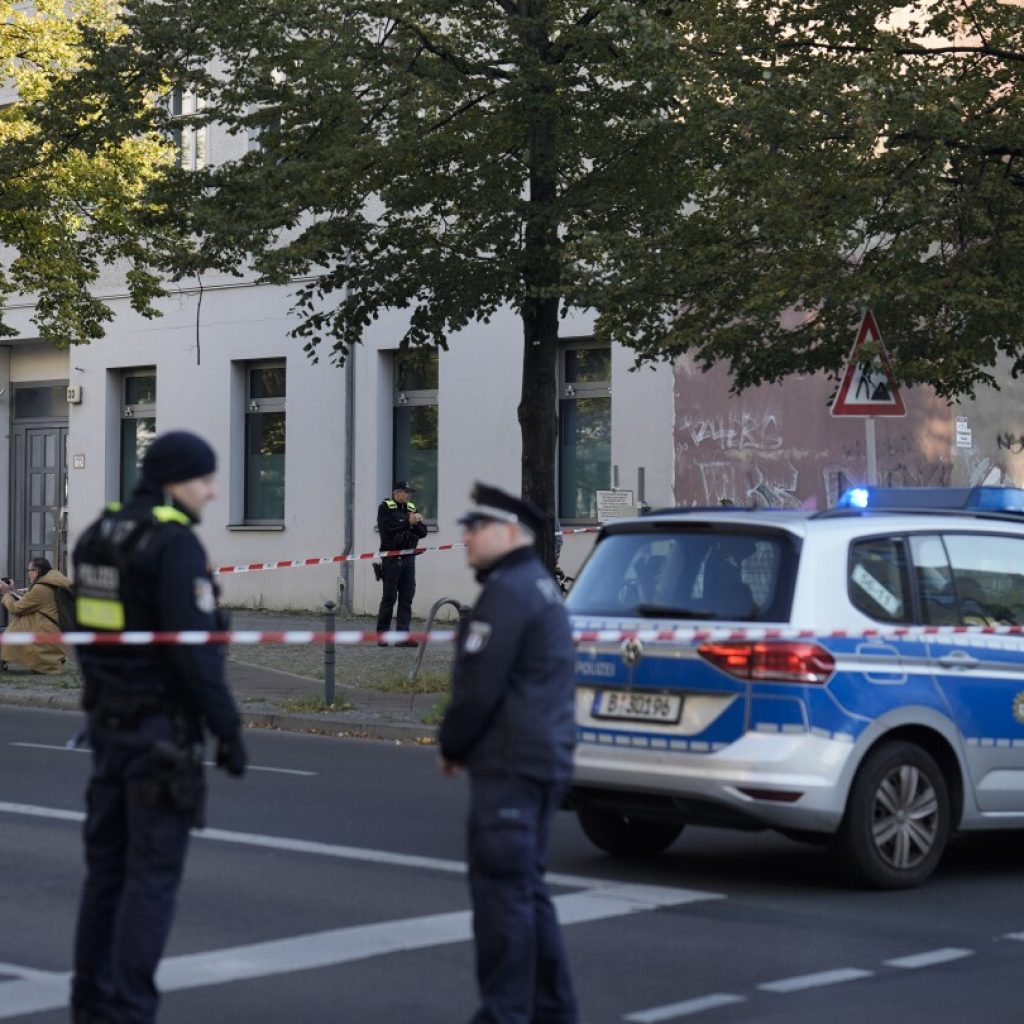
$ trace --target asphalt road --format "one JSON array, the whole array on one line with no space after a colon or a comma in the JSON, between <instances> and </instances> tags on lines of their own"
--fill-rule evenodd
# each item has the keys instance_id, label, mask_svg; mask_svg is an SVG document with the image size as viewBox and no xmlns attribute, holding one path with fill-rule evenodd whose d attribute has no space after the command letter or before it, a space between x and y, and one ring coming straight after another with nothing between
<instances>
[{"instance_id":1,"label":"asphalt road","mask_svg":"<svg viewBox=\"0 0 1024 1024\"><path fill-rule=\"evenodd\" d=\"M585 1024L656 1024L661 1021L864 1023L1021 1022L1024 1012L1018 993L1024 961L1024 838L1016 836L963 841L953 847L930 884L910 892L870 893L847 888L823 852L768 833L744 834L705 829L689 829L668 854L650 862L617 863L591 849L570 815L562 815L555 834L552 869ZM254 731L248 737L254 770L240 783L213 772L208 829L193 840L175 928L161 973L163 1024L323 1022L463 1024L475 1009L467 893L461 865L464 785L438 776L431 748ZM75 714L2 707L0 711L0 1020L50 1024L64 1021L70 943L81 875L80 820L88 755L60 748L81 721Z\"/></svg>"}]
</instances>

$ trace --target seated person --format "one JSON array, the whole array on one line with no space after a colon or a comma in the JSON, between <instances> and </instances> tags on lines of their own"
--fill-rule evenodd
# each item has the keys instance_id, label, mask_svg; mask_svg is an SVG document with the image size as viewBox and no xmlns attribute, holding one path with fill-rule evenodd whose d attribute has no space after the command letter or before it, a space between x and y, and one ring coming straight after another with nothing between
<instances>
[{"instance_id":1,"label":"seated person","mask_svg":"<svg viewBox=\"0 0 1024 1024\"><path fill-rule=\"evenodd\" d=\"M27 570L28 588L20 597L9 582L0 580L0 601L10 617L5 633L60 633L59 618L55 588L70 589L70 581L44 558L36 558L31 561ZM60 644L33 644L23 645L1 644L0 656L5 663L15 663L38 673L53 674L59 673L66 660L66 649Z\"/></svg>"}]
</instances>

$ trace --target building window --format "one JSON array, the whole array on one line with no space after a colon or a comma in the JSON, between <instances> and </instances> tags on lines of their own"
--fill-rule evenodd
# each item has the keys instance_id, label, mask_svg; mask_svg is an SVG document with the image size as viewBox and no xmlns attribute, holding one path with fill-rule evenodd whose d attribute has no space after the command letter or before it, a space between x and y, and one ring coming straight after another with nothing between
<instances>
[{"instance_id":1,"label":"building window","mask_svg":"<svg viewBox=\"0 0 1024 1024\"><path fill-rule=\"evenodd\" d=\"M124 373L122 380L122 401L120 443L120 497L122 501L127 500L138 483L141 461L156 432L156 369L147 368Z\"/></svg>"},{"instance_id":2,"label":"building window","mask_svg":"<svg viewBox=\"0 0 1024 1024\"><path fill-rule=\"evenodd\" d=\"M596 490L610 488L611 468L611 358L609 346L597 346L591 339L567 343L560 354L559 423L560 435L558 469L559 521L597 521Z\"/></svg>"},{"instance_id":3,"label":"building window","mask_svg":"<svg viewBox=\"0 0 1024 1024\"><path fill-rule=\"evenodd\" d=\"M394 370L393 433L393 451L392 466L394 479L409 479L417 490L413 502L425 518L433 521L437 520L438 461L438 351L421 349L396 354Z\"/></svg>"},{"instance_id":4,"label":"building window","mask_svg":"<svg viewBox=\"0 0 1024 1024\"><path fill-rule=\"evenodd\" d=\"M244 517L246 522L265 523L283 521L285 500L286 400L286 370L284 362L249 364L246 369L246 387Z\"/></svg>"},{"instance_id":5,"label":"building window","mask_svg":"<svg viewBox=\"0 0 1024 1024\"><path fill-rule=\"evenodd\" d=\"M180 167L187 170L199 170L207 165L207 127L203 125L194 125L188 122L189 118L201 113L205 107L205 101L191 92L180 88L172 89L169 99L169 110L171 118L181 122L171 128L171 135L178 152L177 161Z\"/></svg>"}]
</instances>

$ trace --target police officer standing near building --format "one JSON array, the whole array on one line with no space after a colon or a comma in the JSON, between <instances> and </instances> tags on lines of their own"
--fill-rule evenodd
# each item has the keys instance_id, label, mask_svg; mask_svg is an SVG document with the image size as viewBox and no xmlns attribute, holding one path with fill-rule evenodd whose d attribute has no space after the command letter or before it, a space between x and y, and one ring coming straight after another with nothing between
<instances>
[{"instance_id":1,"label":"police officer standing near building","mask_svg":"<svg viewBox=\"0 0 1024 1024\"><path fill-rule=\"evenodd\" d=\"M397 480L394 484L392 497L381 502L378 508L377 521L380 538L380 552L417 548L419 540L426 536L427 528L422 516L410 500L414 490L409 480ZM415 554L411 554L383 558L381 568L383 591L375 629L379 633L390 631L396 597L398 604L396 630L403 632L409 631L415 588ZM415 646L414 641L405 641L402 645Z\"/></svg>"},{"instance_id":2,"label":"police officer standing near building","mask_svg":"<svg viewBox=\"0 0 1024 1024\"><path fill-rule=\"evenodd\" d=\"M75 937L72 1013L74 1024L141 1024L155 1020L158 998L154 977L171 925L191 827L202 825L204 796L201 747L204 724L217 739L216 764L238 777L247 767L238 711L225 683L222 646L108 646L79 647L93 764L88 790L84 837L87 869ZM206 442L190 432L171 432L155 439L143 459L140 485L124 509L112 507L84 533L74 552L78 627L102 630L204 631L219 628L215 592L204 550L192 531L206 503L215 497L215 454Z\"/></svg>"},{"instance_id":3,"label":"police officer standing near building","mask_svg":"<svg viewBox=\"0 0 1024 1024\"><path fill-rule=\"evenodd\" d=\"M544 879L552 820L571 778L574 740L573 675L574 650L569 622L558 587L536 553L534 540L547 525L539 508L493 487L477 484L472 494L477 505L462 517L467 557L483 587L475 606L459 626L450 703L440 729L441 770L452 776L464 765L470 774L471 793L468 820L468 854L480 1005L471 1024L576 1024L578 1013L561 933Z\"/></svg>"}]
</instances>

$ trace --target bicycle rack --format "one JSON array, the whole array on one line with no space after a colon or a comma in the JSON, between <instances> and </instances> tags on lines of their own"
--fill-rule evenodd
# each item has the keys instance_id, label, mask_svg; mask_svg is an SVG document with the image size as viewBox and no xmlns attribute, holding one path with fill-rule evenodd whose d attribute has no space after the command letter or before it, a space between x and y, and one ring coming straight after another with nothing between
<instances>
[{"instance_id":1,"label":"bicycle rack","mask_svg":"<svg viewBox=\"0 0 1024 1024\"><path fill-rule=\"evenodd\" d=\"M455 598L445 597L434 602L428 613L424 631L429 634L432 630L435 618L439 610L446 605L453 606L461 619L463 615L467 613L469 609L461 604ZM409 681L414 682L419 672L426 648L426 643L419 645L416 659L409 675Z\"/></svg>"}]
</instances>

